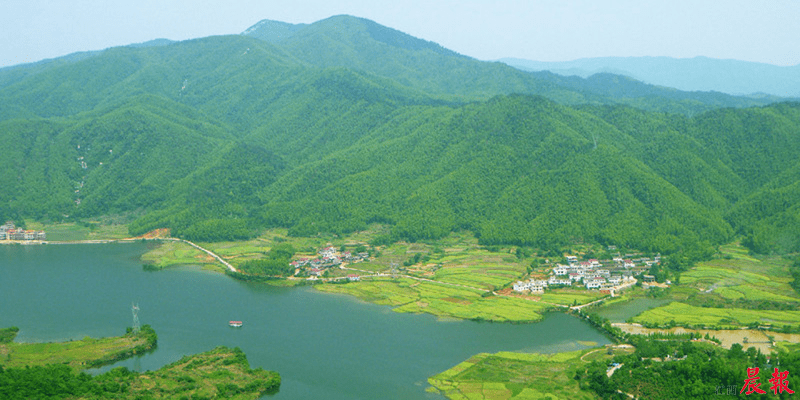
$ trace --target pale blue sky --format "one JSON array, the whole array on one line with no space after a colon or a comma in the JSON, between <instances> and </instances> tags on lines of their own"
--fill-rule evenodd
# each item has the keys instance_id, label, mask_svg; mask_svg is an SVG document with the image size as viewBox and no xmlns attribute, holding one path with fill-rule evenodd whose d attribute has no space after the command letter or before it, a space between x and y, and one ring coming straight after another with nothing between
<instances>
[{"instance_id":1,"label":"pale blue sky","mask_svg":"<svg viewBox=\"0 0 800 400\"><path fill-rule=\"evenodd\" d=\"M541 61L564 61L590 57L617 56L666 56L682 58L700 56L787 65L800 65L800 0L621 0L617 1L561 0L441 0L347 0L304 0L282 1L232 0L219 1L153 0L120 1L114 0L3 0L0 17L0 67L56 57L79 51L96 50L161 38L181 40L221 34L237 34L264 18L294 23L310 23L340 13L367 18L472 57L484 60L512 57Z\"/></svg>"}]
</instances>

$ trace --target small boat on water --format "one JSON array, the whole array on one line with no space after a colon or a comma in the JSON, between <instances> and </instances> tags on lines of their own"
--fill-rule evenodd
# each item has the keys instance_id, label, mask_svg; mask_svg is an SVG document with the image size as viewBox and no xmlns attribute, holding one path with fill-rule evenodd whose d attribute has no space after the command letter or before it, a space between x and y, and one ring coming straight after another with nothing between
<instances>
[{"instance_id":1,"label":"small boat on water","mask_svg":"<svg viewBox=\"0 0 800 400\"><path fill-rule=\"evenodd\" d=\"M228 322L231 327L242 327L243 323L242 321L235 321L232 320Z\"/></svg>"}]
</instances>

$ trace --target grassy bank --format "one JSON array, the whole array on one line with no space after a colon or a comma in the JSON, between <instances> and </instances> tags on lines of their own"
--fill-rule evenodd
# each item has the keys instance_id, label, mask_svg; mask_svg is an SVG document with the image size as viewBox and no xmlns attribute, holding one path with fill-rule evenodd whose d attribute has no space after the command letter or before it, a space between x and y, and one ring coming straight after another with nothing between
<instances>
[{"instance_id":1,"label":"grassy bank","mask_svg":"<svg viewBox=\"0 0 800 400\"><path fill-rule=\"evenodd\" d=\"M93 377L79 371L112 363L152 349L157 343L156 332L145 324L139 333L134 333L129 329L124 336L96 339L88 337L78 341L54 343L12 343L18 330L14 328L0 329L0 398L7 399L51 398L114 398L118 399L171 398L203 399L222 398L249 400L277 391L281 381L278 373L259 369L251 369L244 353L238 348L232 349L220 347L208 352L185 357L156 371L151 371L141 374L122 368L116 368L107 373Z\"/></svg>"},{"instance_id":2,"label":"grassy bank","mask_svg":"<svg viewBox=\"0 0 800 400\"><path fill-rule=\"evenodd\" d=\"M265 394L277 392L281 382L280 376L277 372L260 369L251 369L244 353L238 348L219 347L208 352L185 357L156 371L150 371L140 375L129 376L111 373L100 377L99 381L113 384L128 388L124 398L133 399L150 396L157 398L166 398L209 399L213 398L246 399L256 399Z\"/></svg>"},{"instance_id":3,"label":"grassy bank","mask_svg":"<svg viewBox=\"0 0 800 400\"><path fill-rule=\"evenodd\" d=\"M49 364L62 364L70 366L75 371L109 364L127 358L136 354L141 354L154 348L157 343L157 336L150 326L144 325L139 333L127 332L124 336L95 339L88 337L77 341L46 343L16 343L10 342L0 343L0 365L7 368L14 367L37 366Z\"/></svg>"},{"instance_id":4,"label":"grassy bank","mask_svg":"<svg viewBox=\"0 0 800 400\"><path fill-rule=\"evenodd\" d=\"M162 241L158 243L151 243L151 248L140 257L146 269L158 270L172 266L187 265L199 265L206 269L217 270L224 273L225 268L221 266L214 258L203 252L183 242L177 241Z\"/></svg>"},{"instance_id":5,"label":"grassy bank","mask_svg":"<svg viewBox=\"0 0 800 400\"><path fill-rule=\"evenodd\" d=\"M259 369L251 369L242 350L219 347L211 351L183 358L156 371L149 371L142 374L130 371L123 367L113 369L109 372L93 377L87 374L73 371L64 364L51 364L28 366L24 368L12 367L0 369L0 399L62 398L110 398L127 400L140 399L202 399L223 398L247 400L256 399L264 395L277 392L281 381L278 373Z\"/></svg>"}]
</instances>

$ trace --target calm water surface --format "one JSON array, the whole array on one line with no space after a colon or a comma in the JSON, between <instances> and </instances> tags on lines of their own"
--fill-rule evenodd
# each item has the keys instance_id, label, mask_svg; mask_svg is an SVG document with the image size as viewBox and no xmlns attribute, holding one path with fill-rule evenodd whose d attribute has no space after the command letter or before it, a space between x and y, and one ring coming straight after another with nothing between
<instances>
[{"instance_id":1,"label":"calm water surface","mask_svg":"<svg viewBox=\"0 0 800 400\"><path fill-rule=\"evenodd\" d=\"M252 366L277 371L283 376L280 391L270 399L443 399L425 391L428 377L451 367L477 353L502 351L553 352L586 348L578 340L608 344L608 339L577 318L558 313L550 314L541 323L520 325L463 321L439 321L433 316L394 313L387 307L362 302L347 296L320 293L311 288L278 288L236 281L220 274L202 271L196 267L184 267L155 272L143 271L139 257L146 249L143 243L90 245L0 246L0 327L19 326L18 342L40 342L120 335L132 324L131 303L138 303L140 323L152 325L160 337L156 352L116 364L140 371L157 369L186 355L210 350L219 344L244 350ZM244 328L229 328L228 320L243 320Z\"/></svg>"},{"instance_id":2,"label":"calm water surface","mask_svg":"<svg viewBox=\"0 0 800 400\"><path fill-rule=\"evenodd\" d=\"M604 307L596 312L597 314L606 318L613 323L617 323L627 322L627 320L640 314L647 310L661 306L670 302L671 300L667 299L645 298L636 298L626 302L617 303Z\"/></svg>"}]
</instances>

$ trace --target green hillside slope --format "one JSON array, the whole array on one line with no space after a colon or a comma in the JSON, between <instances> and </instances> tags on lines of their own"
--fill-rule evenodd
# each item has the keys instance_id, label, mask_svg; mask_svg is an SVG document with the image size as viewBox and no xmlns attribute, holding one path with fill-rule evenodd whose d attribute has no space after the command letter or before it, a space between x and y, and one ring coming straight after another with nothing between
<instances>
[{"instance_id":1,"label":"green hillside slope","mask_svg":"<svg viewBox=\"0 0 800 400\"><path fill-rule=\"evenodd\" d=\"M88 56L38 66L34 72L16 75L0 88L0 161L6 167L0 174L0 218L55 220L127 215L132 235L167 226L178 236L209 241L250 237L266 227L283 226L296 235L359 230L374 222L389 224L395 239L419 240L441 237L456 229L472 229L484 244L515 243L554 249L576 241L618 244L667 253L709 247L743 234L752 248L767 252L796 250L798 155L800 151L800 104L788 103L745 109L727 108L686 116L727 104L713 96L665 95L662 90L615 78L563 82L547 74L533 75L502 65L474 60L367 20L341 16L305 26L262 23L242 35L213 37L154 46L114 48ZM647 109L681 110L677 113L652 112Z\"/></svg>"}]
</instances>

